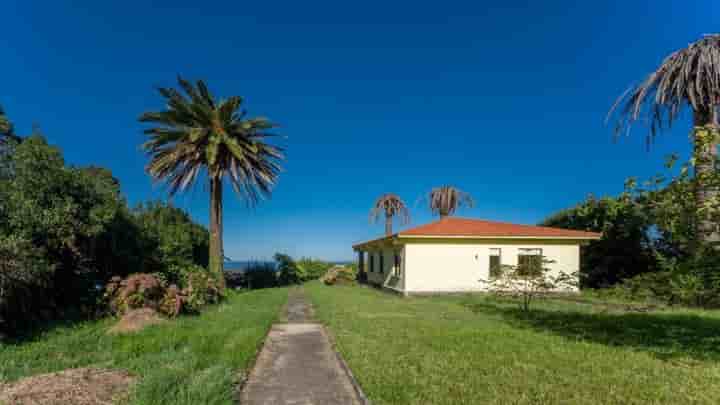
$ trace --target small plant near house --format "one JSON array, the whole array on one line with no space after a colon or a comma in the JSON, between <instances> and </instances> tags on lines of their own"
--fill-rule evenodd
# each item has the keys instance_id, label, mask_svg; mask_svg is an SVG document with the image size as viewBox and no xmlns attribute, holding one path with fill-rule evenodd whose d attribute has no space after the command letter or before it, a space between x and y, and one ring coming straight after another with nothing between
<instances>
[{"instance_id":1,"label":"small plant near house","mask_svg":"<svg viewBox=\"0 0 720 405\"><path fill-rule=\"evenodd\" d=\"M357 276L355 269L351 267L347 266L335 266L330 269L327 272L320 280L326 285L350 285L355 284Z\"/></svg>"},{"instance_id":2,"label":"small plant near house","mask_svg":"<svg viewBox=\"0 0 720 405\"><path fill-rule=\"evenodd\" d=\"M578 276L577 272L569 274L561 271L556 275L551 274L551 269L547 266L555 261L548 260L541 256L537 256L539 260L532 260L516 266L506 265L500 266L496 271L493 277L487 280L480 280L481 283L485 284L491 294L501 297L507 297L517 300L520 308L523 312L529 312L534 301L544 298L552 293L572 290L578 286Z\"/></svg>"}]
</instances>

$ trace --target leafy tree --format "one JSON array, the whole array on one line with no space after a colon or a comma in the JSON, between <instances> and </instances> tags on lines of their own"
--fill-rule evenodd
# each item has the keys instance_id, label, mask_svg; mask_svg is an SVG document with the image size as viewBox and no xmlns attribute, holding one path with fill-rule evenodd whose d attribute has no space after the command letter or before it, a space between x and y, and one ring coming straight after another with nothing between
<instances>
[{"instance_id":1,"label":"leafy tree","mask_svg":"<svg viewBox=\"0 0 720 405\"><path fill-rule=\"evenodd\" d=\"M619 116L615 127L616 135L628 130L637 120L650 121L650 131L647 138L649 144L655 136L657 132L672 125L686 106L689 106L692 113L694 126L692 136L694 146L692 162L695 170L695 185L694 190L696 238L699 243L716 243L720 241L720 234L717 229L718 181L715 168L718 142L718 122L717 111L720 104L720 35L708 35L684 48L673 53L664 59L660 66L643 81L621 95L612 107L609 116L617 112Z\"/></svg>"},{"instance_id":2,"label":"leafy tree","mask_svg":"<svg viewBox=\"0 0 720 405\"><path fill-rule=\"evenodd\" d=\"M379 197L371 210L370 217L370 222L377 222L382 215L385 219L385 232L386 236L392 235L392 223L394 217L399 217L402 224L407 224L410 220L409 210L400 197L392 193L387 193Z\"/></svg>"},{"instance_id":3,"label":"leafy tree","mask_svg":"<svg viewBox=\"0 0 720 405\"><path fill-rule=\"evenodd\" d=\"M459 207L473 207L475 203L473 198L467 193L452 186L447 185L432 189L428 195L430 209L433 214L438 214L442 218L453 215Z\"/></svg>"},{"instance_id":4,"label":"leafy tree","mask_svg":"<svg viewBox=\"0 0 720 405\"><path fill-rule=\"evenodd\" d=\"M299 284L303 282L300 272L300 270L294 260L288 255L280 253L276 253L274 256L275 261L277 262L278 282L280 286L287 285Z\"/></svg>"},{"instance_id":5,"label":"leafy tree","mask_svg":"<svg viewBox=\"0 0 720 405\"><path fill-rule=\"evenodd\" d=\"M206 228L194 222L185 211L162 202L150 202L136 206L132 212L136 223L143 238L143 253L141 267L143 272L163 274L167 282L180 284L186 270L194 266L206 267L209 262L208 252L209 248L209 234Z\"/></svg>"},{"instance_id":6,"label":"leafy tree","mask_svg":"<svg viewBox=\"0 0 720 405\"><path fill-rule=\"evenodd\" d=\"M245 111L241 110L242 98L237 96L217 101L211 94L203 81L197 81L195 85L179 77L178 82L184 94L171 88L158 88L159 93L167 100L167 109L159 112L147 112L140 116L139 121L158 125L143 131L151 138L141 146L152 158L146 169L154 179L168 183L171 195L192 185L201 173L207 173L210 192L210 237L209 252L210 270L222 279L223 271L222 222L222 201L223 183L226 179L240 195L251 205L270 193L277 180L280 169L279 162L284 158L280 149L266 142L273 135L267 131L277 126L264 118L248 118Z\"/></svg>"},{"instance_id":7,"label":"leafy tree","mask_svg":"<svg viewBox=\"0 0 720 405\"><path fill-rule=\"evenodd\" d=\"M77 307L94 305L97 296L95 286L105 276L98 272L93 254L95 239L104 232L108 224L112 222L123 202L119 197L119 190L103 178L88 175L84 170L65 166L60 150L49 145L42 136L33 135L17 145L9 159L12 169L10 177L0 179L0 237L13 242L3 248L8 251L19 250L25 252L19 262L24 264L10 272L22 271L21 277L11 277L23 282L4 287L29 292L23 307L28 310L21 318L5 319L8 323L29 321L42 312L51 313L66 312ZM29 285L36 287L31 289L24 287Z\"/></svg>"},{"instance_id":8,"label":"leafy tree","mask_svg":"<svg viewBox=\"0 0 720 405\"><path fill-rule=\"evenodd\" d=\"M651 271L655 268L653 245L649 232L652 227L652 222L645 208L628 190L618 197L596 198L592 196L574 207L556 213L542 221L539 225L570 229L599 232L603 234L600 240L590 242L582 248L580 272L582 287L598 288L610 286L628 278L644 272Z\"/></svg>"}]
</instances>

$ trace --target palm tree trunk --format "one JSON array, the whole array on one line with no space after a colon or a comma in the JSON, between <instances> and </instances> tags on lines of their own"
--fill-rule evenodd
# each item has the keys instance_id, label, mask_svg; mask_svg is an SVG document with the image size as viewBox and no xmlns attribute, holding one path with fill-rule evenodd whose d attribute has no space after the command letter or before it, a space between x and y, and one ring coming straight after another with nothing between
<instances>
[{"instance_id":1,"label":"palm tree trunk","mask_svg":"<svg viewBox=\"0 0 720 405\"><path fill-rule=\"evenodd\" d=\"M211 178L210 183L210 226L209 261L210 272L217 276L222 288L225 288L225 283L223 267L224 260L222 242L222 180L219 178Z\"/></svg>"},{"instance_id":2,"label":"palm tree trunk","mask_svg":"<svg viewBox=\"0 0 720 405\"><path fill-rule=\"evenodd\" d=\"M386 214L385 217L386 217L385 226L385 232L386 236L390 236L393 234L392 229L392 216L388 214Z\"/></svg>"},{"instance_id":3,"label":"palm tree trunk","mask_svg":"<svg viewBox=\"0 0 720 405\"><path fill-rule=\"evenodd\" d=\"M717 205L718 189L715 183L715 165L717 157L717 150L718 144L717 135L718 127L716 109L709 109L700 111L694 111L694 145L693 156L695 160L695 198L697 214L696 223L697 238L700 245L706 245L720 241L720 234L717 228L717 218L714 214L715 209L707 209Z\"/></svg>"}]
</instances>

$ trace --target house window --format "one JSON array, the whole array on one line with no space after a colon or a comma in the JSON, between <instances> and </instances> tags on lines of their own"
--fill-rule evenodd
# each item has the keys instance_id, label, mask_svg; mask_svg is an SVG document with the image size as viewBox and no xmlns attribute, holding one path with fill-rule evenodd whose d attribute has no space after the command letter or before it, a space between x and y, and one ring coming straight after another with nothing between
<instances>
[{"instance_id":1,"label":"house window","mask_svg":"<svg viewBox=\"0 0 720 405\"><path fill-rule=\"evenodd\" d=\"M402 258L400 252L395 252L394 255L394 275L398 277L401 276L401 272Z\"/></svg>"},{"instance_id":2,"label":"house window","mask_svg":"<svg viewBox=\"0 0 720 405\"><path fill-rule=\"evenodd\" d=\"M383 252L380 252L379 255L379 271L381 274L384 273L384 256Z\"/></svg>"},{"instance_id":3,"label":"house window","mask_svg":"<svg viewBox=\"0 0 720 405\"><path fill-rule=\"evenodd\" d=\"M375 255L371 252L369 252L368 257L369 267L369 271L370 273L374 272L374 261Z\"/></svg>"},{"instance_id":4,"label":"house window","mask_svg":"<svg viewBox=\"0 0 720 405\"><path fill-rule=\"evenodd\" d=\"M502 269L501 266L501 248L489 248L489 274L490 278L496 278L500 277Z\"/></svg>"},{"instance_id":5,"label":"house window","mask_svg":"<svg viewBox=\"0 0 720 405\"><path fill-rule=\"evenodd\" d=\"M527 276L540 275L542 271L542 249L536 248L520 248L518 251L518 274Z\"/></svg>"}]
</instances>

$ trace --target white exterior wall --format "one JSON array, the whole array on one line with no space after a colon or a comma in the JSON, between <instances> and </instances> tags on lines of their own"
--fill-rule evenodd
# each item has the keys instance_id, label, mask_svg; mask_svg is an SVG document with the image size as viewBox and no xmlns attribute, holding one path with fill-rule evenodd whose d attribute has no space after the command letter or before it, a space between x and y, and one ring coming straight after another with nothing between
<instances>
[{"instance_id":1,"label":"white exterior wall","mask_svg":"<svg viewBox=\"0 0 720 405\"><path fill-rule=\"evenodd\" d=\"M518 265L518 249L523 248L542 249L542 253L546 260L552 260L556 262L546 266L551 269L551 275L556 275L560 272L571 273L579 271L580 245L579 241L533 240L495 240L471 241L455 240L429 241L415 240L405 244L405 292L449 292L482 291L486 288L479 280L489 278L489 253L491 248L501 248L501 265Z\"/></svg>"},{"instance_id":2,"label":"white exterior wall","mask_svg":"<svg viewBox=\"0 0 720 405\"><path fill-rule=\"evenodd\" d=\"M405 249L401 246L385 247L381 249L371 250L365 252L365 269L367 273L368 281L373 284L379 285L401 291L404 289L405 281ZM394 252L399 252L401 259L401 267L398 273L393 272L394 262ZM379 271L380 267L379 253L384 255L382 272ZM374 260L372 270L374 271L370 272L370 261ZM397 279L392 279L395 274L399 275Z\"/></svg>"}]
</instances>

